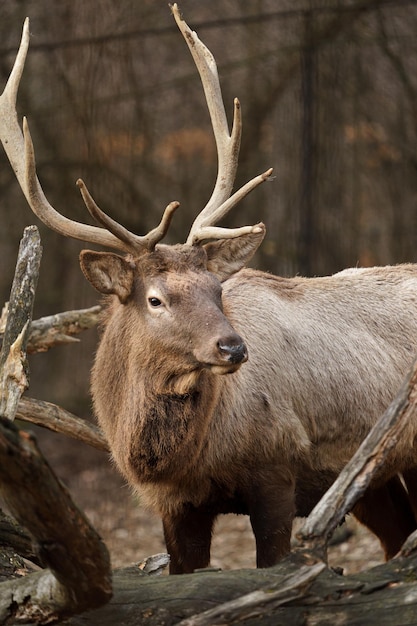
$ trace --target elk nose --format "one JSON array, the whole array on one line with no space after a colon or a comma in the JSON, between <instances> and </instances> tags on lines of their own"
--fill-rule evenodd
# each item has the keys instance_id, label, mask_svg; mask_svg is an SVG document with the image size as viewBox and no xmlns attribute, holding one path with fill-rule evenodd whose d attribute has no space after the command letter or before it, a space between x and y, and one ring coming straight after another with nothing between
<instances>
[{"instance_id":1,"label":"elk nose","mask_svg":"<svg viewBox=\"0 0 417 626\"><path fill-rule=\"evenodd\" d=\"M246 345L242 342L238 344L227 343L222 341L218 341L217 346L222 358L227 361L233 364L244 363L248 358L248 354L247 350Z\"/></svg>"}]
</instances>

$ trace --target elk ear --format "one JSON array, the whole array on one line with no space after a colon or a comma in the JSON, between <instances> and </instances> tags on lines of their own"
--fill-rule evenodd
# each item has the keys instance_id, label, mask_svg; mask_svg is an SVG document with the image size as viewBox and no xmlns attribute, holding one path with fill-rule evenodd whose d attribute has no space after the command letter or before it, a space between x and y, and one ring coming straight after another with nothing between
<instances>
[{"instance_id":1,"label":"elk ear","mask_svg":"<svg viewBox=\"0 0 417 626\"><path fill-rule=\"evenodd\" d=\"M208 243L203 246L206 252L208 258L207 269L223 281L244 267L251 259L264 238L266 231L264 224L260 223L255 226L253 231L235 238L227 238Z\"/></svg>"},{"instance_id":2,"label":"elk ear","mask_svg":"<svg viewBox=\"0 0 417 626\"><path fill-rule=\"evenodd\" d=\"M95 289L104 294L114 294L118 296L121 303L125 304L132 291L134 272L134 266L121 256L111 253L104 253L85 250L80 253L80 262L81 268L85 276Z\"/></svg>"}]
</instances>

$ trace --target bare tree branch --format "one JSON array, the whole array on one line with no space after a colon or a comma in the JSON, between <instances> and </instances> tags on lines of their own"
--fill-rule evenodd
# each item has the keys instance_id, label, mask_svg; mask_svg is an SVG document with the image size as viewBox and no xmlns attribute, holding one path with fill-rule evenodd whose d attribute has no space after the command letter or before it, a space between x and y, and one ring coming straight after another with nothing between
<instances>
[{"instance_id":1,"label":"bare tree branch","mask_svg":"<svg viewBox=\"0 0 417 626\"><path fill-rule=\"evenodd\" d=\"M97 325L102 310L101 306L98 305L90 308L64 312L49 316L43 317L33 321L30 326L29 335L27 342L27 354L33 354L39 352L44 352L55 346L70 343L78 342L80 340L74 336ZM3 319L7 320L8 314L8 307L6 303ZM0 342L2 339L2 333L0 329Z\"/></svg>"},{"instance_id":2,"label":"bare tree branch","mask_svg":"<svg viewBox=\"0 0 417 626\"><path fill-rule=\"evenodd\" d=\"M16 419L20 419L25 421L30 422L81 441L100 450L109 451L108 445L106 440L99 428L94 425L87 422L56 405L51 403L27 397L22 397L19 402L16 413Z\"/></svg>"},{"instance_id":3,"label":"bare tree branch","mask_svg":"<svg viewBox=\"0 0 417 626\"><path fill-rule=\"evenodd\" d=\"M404 382L399 392L387 409L375 425L352 458L347 464L336 480L313 510L298 533L298 537L303 543L305 547L324 552L327 546L327 541L333 532L364 492L383 465L391 451L400 439L411 419L415 419L417 408L417 360L410 373Z\"/></svg>"},{"instance_id":4,"label":"bare tree branch","mask_svg":"<svg viewBox=\"0 0 417 626\"><path fill-rule=\"evenodd\" d=\"M32 322L28 341L27 350L29 354L46 351L55 346L68 343L78 342L80 340L74 336L97 325L102 310L102 306L95 306L90 308L72 311L68 311L41 318Z\"/></svg>"}]
</instances>

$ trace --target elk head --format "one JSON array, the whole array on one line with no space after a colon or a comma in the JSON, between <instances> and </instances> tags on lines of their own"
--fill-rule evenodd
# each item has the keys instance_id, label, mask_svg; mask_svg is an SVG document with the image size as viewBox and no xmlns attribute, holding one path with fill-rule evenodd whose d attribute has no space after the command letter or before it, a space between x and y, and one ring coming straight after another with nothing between
<instances>
[{"instance_id":1,"label":"elk head","mask_svg":"<svg viewBox=\"0 0 417 626\"><path fill-rule=\"evenodd\" d=\"M175 3L171 8L177 24L187 43L201 77L213 128L218 153L218 175L211 198L194 221L185 244L170 246L160 244L168 229L173 215L180 203L174 201L166 207L160 224L145 236L136 236L103 212L96 204L81 179L77 182L88 211L101 227L78 223L59 214L47 201L37 178L33 146L26 119L23 120L23 134L17 121L16 98L29 43L29 25L26 19L18 55L4 92L0 98L0 138L26 198L34 213L49 227L64 235L121 251L124 256L108 252L82 251L80 260L83 272L92 285L101 293L116 295L121 307L135 307L138 315L145 318L154 343L160 336L171 337L173 344L189 345L187 367L191 370L208 368L215 373L233 373L248 357L243 340L232 327L222 310L220 283L245 265L259 246L266 232L263 224L230 229L215 226L227 212L260 183L271 177L271 169L253 179L231 196L237 166L241 132L240 102L235 98L232 130L229 134L215 60L209 50L187 26ZM189 312L193 312L193 325L186 323Z\"/></svg>"}]
</instances>

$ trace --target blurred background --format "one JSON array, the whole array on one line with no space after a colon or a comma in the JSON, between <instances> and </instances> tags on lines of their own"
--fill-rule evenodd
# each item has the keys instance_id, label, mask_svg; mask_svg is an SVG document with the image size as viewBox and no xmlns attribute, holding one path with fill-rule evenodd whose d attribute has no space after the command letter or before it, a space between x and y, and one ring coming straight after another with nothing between
<instances>
[{"instance_id":1,"label":"blurred background","mask_svg":"<svg viewBox=\"0 0 417 626\"><path fill-rule=\"evenodd\" d=\"M272 165L276 179L260 187L229 215L228 224L237 226L262 220L267 224L267 238L253 263L259 268L287 276L329 274L348 266L417 261L417 1L359 0L184 0L179 4L187 21L213 52L218 64L227 113L231 119L233 98L240 97L243 114L243 137L236 188ZM174 199L181 202L166 241L184 242L191 222L210 196L217 169L215 146L199 77L165 0L62 0L54 3L44 0L2 0L0 7L0 82L5 82L13 62L25 16L30 16L31 44L18 99L18 115L28 117L36 149L39 179L51 203L69 218L89 221L74 181L82 176L101 208L140 235L156 225L166 204ZM83 417L90 414L88 378L97 338L94 330L84 335L80 345L60 348L32 358L30 395L58 403ZM40 224L44 252L34 317L94 305L99 298L80 273L77 257L82 244L61 237ZM0 301L8 299L20 237L25 226L39 221L30 212L3 152L0 156L0 250L1 256Z\"/></svg>"}]
</instances>

